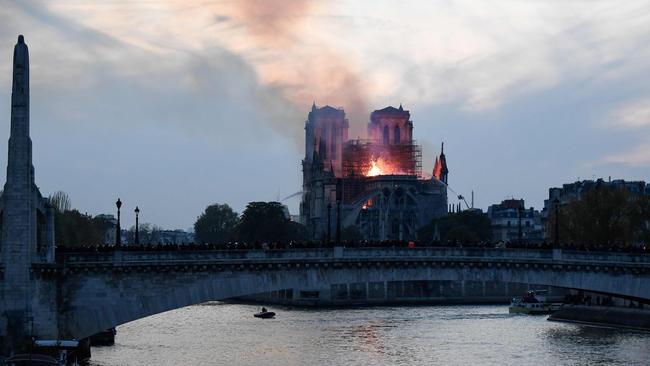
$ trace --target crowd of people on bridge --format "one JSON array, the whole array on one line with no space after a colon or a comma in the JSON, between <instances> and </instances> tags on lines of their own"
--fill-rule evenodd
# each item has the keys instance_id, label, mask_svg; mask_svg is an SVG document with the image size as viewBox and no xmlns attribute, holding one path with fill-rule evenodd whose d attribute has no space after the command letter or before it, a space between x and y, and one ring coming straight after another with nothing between
<instances>
[{"instance_id":1,"label":"crowd of people on bridge","mask_svg":"<svg viewBox=\"0 0 650 366\"><path fill-rule=\"evenodd\" d=\"M111 245L86 245L71 247L57 246L56 251L60 253L79 252L108 252L121 251L130 252L153 251L191 251L214 250L276 250L330 248L336 246L334 242L316 241L261 242L248 243L235 241L219 244L201 244L197 243L179 244L157 244L123 245L119 246ZM540 250L550 250L556 247L553 243L544 241L535 243L523 241L487 241L471 242L449 241L402 241L398 240L376 241L363 240L361 241L341 241L339 246L350 248L414 248L429 247L450 248L505 249ZM631 246L613 245L596 245L588 246L569 243L561 243L557 248L565 250L599 252L618 252L642 254L650 254L650 245Z\"/></svg>"}]
</instances>

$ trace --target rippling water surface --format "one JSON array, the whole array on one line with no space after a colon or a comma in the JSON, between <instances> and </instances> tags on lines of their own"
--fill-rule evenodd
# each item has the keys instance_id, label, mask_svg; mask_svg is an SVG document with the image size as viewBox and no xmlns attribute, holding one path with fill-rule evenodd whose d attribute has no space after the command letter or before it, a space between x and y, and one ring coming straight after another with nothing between
<instances>
[{"instance_id":1,"label":"rippling water surface","mask_svg":"<svg viewBox=\"0 0 650 366\"><path fill-rule=\"evenodd\" d=\"M215 302L181 309L139 320L119 327L115 346L93 348L92 365L323 365L558 365L650 365L650 334L549 322L542 316L510 315L506 306L432 306L310 310L303 309L273 308L277 315L276 319L266 320L253 318L252 314L258 310L257 306L219 303Z\"/></svg>"}]
</instances>

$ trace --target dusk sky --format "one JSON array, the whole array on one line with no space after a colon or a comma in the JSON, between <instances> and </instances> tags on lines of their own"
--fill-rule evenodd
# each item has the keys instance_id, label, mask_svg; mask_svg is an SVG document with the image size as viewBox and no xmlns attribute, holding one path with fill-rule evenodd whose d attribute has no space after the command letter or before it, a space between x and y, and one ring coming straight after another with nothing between
<instances>
[{"instance_id":1,"label":"dusk sky","mask_svg":"<svg viewBox=\"0 0 650 366\"><path fill-rule=\"evenodd\" d=\"M482 208L510 197L524 198L528 207L541 208L549 188L580 179L615 178L650 181L650 1L390 1L368 0L330 1L196 1L110 0L0 1L0 150L0 166L5 168L10 116L12 53L18 34L24 34L31 55L31 128L37 184L44 196L61 189L69 194L73 207L90 214L114 213L117 196L124 202L123 227L132 225L135 205L141 208L141 220L167 228L189 228L209 203L227 203L240 213L248 201L281 199L301 190L301 160L304 154L304 123L312 103L344 107L351 124L350 137L364 137L370 111L401 104L411 112L415 137L424 149L423 171L429 174L443 140L450 171L450 189L468 197L473 189L477 206ZM298 213L299 197L285 200L293 215Z\"/></svg>"}]
</instances>

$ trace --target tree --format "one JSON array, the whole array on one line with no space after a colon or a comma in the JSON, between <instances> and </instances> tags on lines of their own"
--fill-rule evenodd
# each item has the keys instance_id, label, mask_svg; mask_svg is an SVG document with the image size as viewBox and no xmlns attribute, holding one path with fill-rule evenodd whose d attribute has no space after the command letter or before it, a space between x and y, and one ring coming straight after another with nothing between
<instances>
[{"instance_id":1,"label":"tree","mask_svg":"<svg viewBox=\"0 0 650 366\"><path fill-rule=\"evenodd\" d=\"M491 223L489 217L480 211L468 210L455 213L451 213L433 220L432 222L418 230L418 237L422 240L427 241L433 239L437 227L441 241L454 241L469 242L486 241L491 239Z\"/></svg>"},{"instance_id":2,"label":"tree","mask_svg":"<svg viewBox=\"0 0 650 366\"><path fill-rule=\"evenodd\" d=\"M635 202L633 206L632 213L632 220L633 224L637 229L635 235L635 241L643 243L650 243L650 195L645 195L639 197Z\"/></svg>"},{"instance_id":3,"label":"tree","mask_svg":"<svg viewBox=\"0 0 650 366\"><path fill-rule=\"evenodd\" d=\"M69 196L65 192L61 191L57 191L48 197L48 201L56 211L61 212L61 213L67 211L71 210L71 204Z\"/></svg>"},{"instance_id":4,"label":"tree","mask_svg":"<svg viewBox=\"0 0 650 366\"><path fill-rule=\"evenodd\" d=\"M80 213L78 210L68 210L63 212L55 211L55 239L56 245L70 247L93 245L103 244L104 235L110 224L98 218L94 218L88 215Z\"/></svg>"},{"instance_id":5,"label":"tree","mask_svg":"<svg viewBox=\"0 0 650 366\"><path fill-rule=\"evenodd\" d=\"M207 209L197 219L194 225L195 237L197 242L204 243L225 243L233 238L234 231L239 223L238 214L232 210L230 206L226 204L213 204L205 208Z\"/></svg>"},{"instance_id":6,"label":"tree","mask_svg":"<svg viewBox=\"0 0 650 366\"><path fill-rule=\"evenodd\" d=\"M55 233L55 244L70 247L89 245L97 245L102 244L106 231L112 227L111 223L103 219L84 214L76 210L71 208L71 201L67 193L60 191L56 191L46 199L54 209Z\"/></svg>"},{"instance_id":7,"label":"tree","mask_svg":"<svg viewBox=\"0 0 650 366\"><path fill-rule=\"evenodd\" d=\"M114 223L107 219L102 217L93 217L87 214L82 214L77 210L71 208L70 199L68 195L62 191L57 191L48 197L48 201L55 210L55 245L70 247L93 245L111 244L115 243L105 243L106 235L110 230L114 232L116 228ZM139 224L139 229L140 243L147 244L152 244L160 241L160 227L146 223ZM135 226L126 232L125 239L130 243L134 242Z\"/></svg>"},{"instance_id":8,"label":"tree","mask_svg":"<svg viewBox=\"0 0 650 366\"><path fill-rule=\"evenodd\" d=\"M309 232L305 226L300 223L292 221L288 222L289 228L288 232L289 232L287 239L295 241L304 241L309 240Z\"/></svg>"},{"instance_id":9,"label":"tree","mask_svg":"<svg viewBox=\"0 0 650 366\"><path fill-rule=\"evenodd\" d=\"M239 239L250 243L258 241L262 242L296 240L301 240L307 237L306 229L300 224L290 221L282 204L278 202L250 202L247 206L242 215L241 220L237 228L237 235Z\"/></svg>"},{"instance_id":10,"label":"tree","mask_svg":"<svg viewBox=\"0 0 650 366\"><path fill-rule=\"evenodd\" d=\"M586 246L595 246L628 245L648 238L650 215L650 205L648 196L638 195L633 195L623 188L612 188L605 186L598 186L583 193L581 199L572 200L559 208L559 226L560 240L566 243L570 242ZM549 221L549 238L555 238L555 210L551 210Z\"/></svg>"},{"instance_id":11,"label":"tree","mask_svg":"<svg viewBox=\"0 0 650 366\"><path fill-rule=\"evenodd\" d=\"M92 218L91 223L95 228L98 232L100 236L100 244L108 244L113 245L115 242L107 243L104 240L109 230L115 233L115 226L113 222L109 219L105 217L100 216L96 216Z\"/></svg>"},{"instance_id":12,"label":"tree","mask_svg":"<svg viewBox=\"0 0 650 366\"><path fill-rule=\"evenodd\" d=\"M161 241L160 232L163 230L159 226L148 223L140 223L138 226L138 231L139 241L140 245L149 245L157 244ZM126 242L132 244L130 245L135 245L135 224L127 230L125 234L125 238Z\"/></svg>"},{"instance_id":13,"label":"tree","mask_svg":"<svg viewBox=\"0 0 650 366\"><path fill-rule=\"evenodd\" d=\"M465 243L474 243L480 241L475 231L468 227L464 225L459 225L461 226L456 226L452 227L448 230L444 236L444 241L457 241Z\"/></svg>"}]
</instances>

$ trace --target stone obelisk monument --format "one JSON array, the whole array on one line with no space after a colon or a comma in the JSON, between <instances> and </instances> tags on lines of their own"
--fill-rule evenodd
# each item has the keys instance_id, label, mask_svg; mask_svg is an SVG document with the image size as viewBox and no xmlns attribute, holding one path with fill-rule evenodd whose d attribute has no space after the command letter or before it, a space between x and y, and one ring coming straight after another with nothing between
<instances>
[{"instance_id":1,"label":"stone obelisk monument","mask_svg":"<svg viewBox=\"0 0 650 366\"><path fill-rule=\"evenodd\" d=\"M29 59L28 48L24 41L24 37L20 35L14 49L13 60L13 77L11 107L11 120L6 181L0 202L1 213L1 234L0 238L3 272L0 322L4 347L15 348L17 344L22 344L27 336L34 335L33 329L41 316L34 316L34 306L38 307L38 298L42 288L34 280L30 272L33 263L53 260L54 241L53 232L53 211L41 195L35 183L32 161L32 142L29 134L30 126Z\"/></svg>"}]
</instances>

